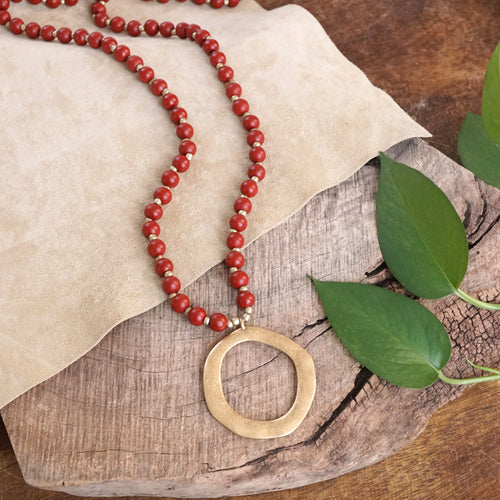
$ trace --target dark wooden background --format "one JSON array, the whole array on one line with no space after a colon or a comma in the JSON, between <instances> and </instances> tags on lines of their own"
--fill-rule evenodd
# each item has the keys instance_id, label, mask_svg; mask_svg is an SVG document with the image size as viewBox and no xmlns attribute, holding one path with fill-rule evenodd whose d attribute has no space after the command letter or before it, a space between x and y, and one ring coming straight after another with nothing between
<instances>
[{"instance_id":1,"label":"dark wooden background","mask_svg":"<svg viewBox=\"0 0 500 500\"><path fill-rule=\"evenodd\" d=\"M489 58L500 37L500 0L378 0L296 0L314 14L342 52L365 72L372 82L385 90L413 117L434 134L428 143L457 161L456 137L467 110L479 113L482 79ZM413 498L495 499L500 491L500 466L495 458L500 447L498 425L500 382L470 388L459 399L448 404L433 416L423 434L411 445L379 464L323 483L288 491L238 498L258 500L280 500L354 498ZM25 486L3 425L0 429L0 500L57 500L70 497L62 493L46 492ZM259 0L264 7L273 8L290 3L286 0ZM311 68L313 79L315 68Z\"/></svg>"}]
</instances>

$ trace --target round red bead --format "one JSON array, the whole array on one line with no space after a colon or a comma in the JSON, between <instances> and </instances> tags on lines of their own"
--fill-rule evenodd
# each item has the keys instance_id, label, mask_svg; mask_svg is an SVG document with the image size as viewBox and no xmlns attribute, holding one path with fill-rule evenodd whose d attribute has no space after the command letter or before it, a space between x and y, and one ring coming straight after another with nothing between
<instances>
[{"instance_id":1,"label":"round red bead","mask_svg":"<svg viewBox=\"0 0 500 500\"><path fill-rule=\"evenodd\" d=\"M100 12L105 12L106 10L106 6L98 2L96 2L92 4L91 9L91 14L96 14Z\"/></svg>"},{"instance_id":2,"label":"round red bead","mask_svg":"<svg viewBox=\"0 0 500 500\"><path fill-rule=\"evenodd\" d=\"M112 53L112 49L117 46L117 40L112 37L105 37L104 39L103 37L101 44L101 48L105 53L110 54Z\"/></svg>"},{"instance_id":3,"label":"round red bead","mask_svg":"<svg viewBox=\"0 0 500 500\"><path fill-rule=\"evenodd\" d=\"M61 1L59 0L46 0L45 4L46 4L47 7L54 9L60 6Z\"/></svg>"},{"instance_id":4,"label":"round red bead","mask_svg":"<svg viewBox=\"0 0 500 500\"><path fill-rule=\"evenodd\" d=\"M210 62L214 67L218 65L219 64L225 64L226 60L226 57L224 53L216 51L210 55ZM205 43L211 40L207 40Z\"/></svg>"},{"instance_id":5,"label":"round red bead","mask_svg":"<svg viewBox=\"0 0 500 500\"><path fill-rule=\"evenodd\" d=\"M227 254L227 255L225 259L225 262L228 267L233 267L240 268L244 266L245 260L244 256L241 252L237 251L232 251Z\"/></svg>"},{"instance_id":6,"label":"round red bead","mask_svg":"<svg viewBox=\"0 0 500 500\"><path fill-rule=\"evenodd\" d=\"M234 73L233 69L229 66L223 66L218 69L218 78L221 82L225 83L232 79L234 75Z\"/></svg>"},{"instance_id":7,"label":"round red bead","mask_svg":"<svg viewBox=\"0 0 500 500\"><path fill-rule=\"evenodd\" d=\"M41 28L41 35L42 39L46 41L50 41L54 40L55 36L54 37L55 28L50 25L46 25Z\"/></svg>"},{"instance_id":8,"label":"round red bead","mask_svg":"<svg viewBox=\"0 0 500 500\"><path fill-rule=\"evenodd\" d=\"M128 69L133 72L135 72L137 68L138 65L142 65L143 64L143 60L140 56L134 55L132 55L127 59L126 63L127 69Z\"/></svg>"},{"instance_id":9,"label":"round red bead","mask_svg":"<svg viewBox=\"0 0 500 500\"><path fill-rule=\"evenodd\" d=\"M262 162L265 160L266 156L265 150L262 147L258 146L256 147L252 147L249 153L249 157L252 162Z\"/></svg>"},{"instance_id":10,"label":"round red bead","mask_svg":"<svg viewBox=\"0 0 500 500\"><path fill-rule=\"evenodd\" d=\"M144 210L144 215L148 218L154 220L160 220L163 214L163 210L161 206L155 203L151 203L146 206Z\"/></svg>"},{"instance_id":11,"label":"round red bead","mask_svg":"<svg viewBox=\"0 0 500 500\"><path fill-rule=\"evenodd\" d=\"M249 280L248 274L243 271L240 270L233 272L230 276L229 280L232 287L237 289L244 286L248 286Z\"/></svg>"},{"instance_id":12,"label":"round red bead","mask_svg":"<svg viewBox=\"0 0 500 500\"><path fill-rule=\"evenodd\" d=\"M226 240L226 242L227 246L231 249L236 248L242 248L244 244L244 238L240 233L236 232L231 232L228 236Z\"/></svg>"},{"instance_id":13,"label":"round red bead","mask_svg":"<svg viewBox=\"0 0 500 500\"><path fill-rule=\"evenodd\" d=\"M196 154L197 148L194 142L189 140L184 140L180 143L179 148L179 152L184 155L189 154L187 153L194 155Z\"/></svg>"},{"instance_id":14,"label":"round red bead","mask_svg":"<svg viewBox=\"0 0 500 500\"><path fill-rule=\"evenodd\" d=\"M106 13L107 12L100 12L94 15L94 22L97 26L101 28L105 28L107 24L109 17Z\"/></svg>"},{"instance_id":15,"label":"round red bead","mask_svg":"<svg viewBox=\"0 0 500 500\"><path fill-rule=\"evenodd\" d=\"M235 230L240 232L245 230L247 227L247 221L245 217L240 214L236 214L231 217L230 222L230 227Z\"/></svg>"},{"instance_id":16,"label":"round red bead","mask_svg":"<svg viewBox=\"0 0 500 500\"><path fill-rule=\"evenodd\" d=\"M184 313L184 312L190 305L190 301L188 297L183 294L179 294L177 295L171 299L171 306L174 311L178 313Z\"/></svg>"},{"instance_id":17,"label":"round red bead","mask_svg":"<svg viewBox=\"0 0 500 500\"><path fill-rule=\"evenodd\" d=\"M40 33L40 29L41 29L39 24L34 22L31 22L26 25L25 30L26 35L30 38L34 39L39 37Z\"/></svg>"},{"instance_id":18,"label":"round red bead","mask_svg":"<svg viewBox=\"0 0 500 500\"><path fill-rule=\"evenodd\" d=\"M206 3L206 1L204 0L192 0L193 3L197 5L202 5Z\"/></svg>"},{"instance_id":19,"label":"round red bead","mask_svg":"<svg viewBox=\"0 0 500 500\"><path fill-rule=\"evenodd\" d=\"M89 46L95 49L96 49L100 48L102 41L104 37L103 36L100 32L93 32L89 34L88 38L88 42ZM42 37L43 35L43 27L42 29Z\"/></svg>"},{"instance_id":20,"label":"round red bead","mask_svg":"<svg viewBox=\"0 0 500 500\"><path fill-rule=\"evenodd\" d=\"M165 80L161 79L156 79L152 81L150 86L151 90L154 95L159 96L162 94L163 90L167 88L167 83Z\"/></svg>"},{"instance_id":21,"label":"round red bead","mask_svg":"<svg viewBox=\"0 0 500 500\"><path fill-rule=\"evenodd\" d=\"M224 4L224 0L210 0L210 5L211 7L216 9L221 8Z\"/></svg>"},{"instance_id":22,"label":"round red bead","mask_svg":"<svg viewBox=\"0 0 500 500\"><path fill-rule=\"evenodd\" d=\"M256 142L263 144L265 140L264 134L259 130L257 129L252 129L247 135L247 143L251 146Z\"/></svg>"},{"instance_id":23,"label":"round red bead","mask_svg":"<svg viewBox=\"0 0 500 500\"><path fill-rule=\"evenodd\" d=\"M255 302L255 298L253 294L251 292L247 291L241 291L237 296L237 303L240 308L244 309L247 307L251 307L253 306Z\"/></svg>"},{"instance_id":24,"label":"round red bead","mask_svg":"<svg viewBox=\"0 0 500 500\"><path fill-rule=\"evenodd\" d=\"M163 279L162 283L162 287L165 293L168 295L172 293L176 293L180 290L181 286L181 284L178 278L174 276L168 276Z\"/></svg>"},{"instance_id":25,"label":"round red bead","mask_svg":"<svg viewBox=\"0 0 500 500\"><path fill-rule=\"evenodd\" d=\"M218 42L214 39L208 39L203 42L202 48L207 54L211 54L219 49L219 46Z\"/></svg>"},{"instance_id":26,"label":"round red bead","mask_svg":"<svg viewBox=\"0 0 500 500\"><path fill-rule=\"evenodd\" d=\"M179 181L179 177L177 173L176 172L172 170L168 170L163 173L161 179L162 184L171 188L172 188L178 185Z\"/></svg>"},{"instance_id":27,"label":"round red bead","mask_svg":"<svg viewBox=\"0 0 500 500\"><path fill-rule=\"evenodd\" d=\"M129 56L130 54L130 50L127 46L123 45L118 45L120 46L117 46L113 53L114 58L118 61L121 62L125 61Z\"/></svg>"},{"instance_id":28,"label":"round red bead","mask_svg":"<svg viewBox=\"0 0 500 500\"><path fill-rule=\"evenodd\" d=\"M194 132L193 127L188 123L182 123L176 127L176 135L181 139L190 138L193 136Z\"/></svg>"},{"instance_id":29,"label":"round red bead","mask_svg":"<svg viewBox=\"0 0 500 500\"><path fill-rule=\"evenodd\" d=\"M84 46L87 42L88 31L82 28L78 28L73 34L73 39L77 45Z\"/></svg>"},{"instance_id":30,"label":"round red bead","mask_svg":"<svg viewBox=\"0 0 500 500\"><path fill-rule=\"evenodd\" d=\"M201 28L199 25L195 24L189 24L186 29L186 34L189 39L193 40L193 34L195 37L195 35Z\"/></svg>"},{"instance_id":31,"label":"round red bead","mask_svg":"<svg viewBox=\"0 0 500 500\"><path fill-rule=\"evenodd\" d=\"M172 197L172 194L170 190L166 187L158 187L154 192L153 197L156 199L160 199L162 203L163 204L167 204L171 201Z\"/></svg>"},{"instance_id":32,"label":"round red bead","mask_svg":"<svg viewBox=\"0 0 500 500\"><path fill-rule=\"evenodd\" d=\"M170 37L174 28L174 27L173 23L167 21L160 23L159 30L160 34L164 37Z\"/></svg>"},{"instance_id":33,"label":"round red bead","mask_svg":"<svg viewBox=\"0 0 500 500\"><path fill-rule=\"evenodd\" d=\"M172 164L178 171L182 173L188 170L190 165L190 161L183 155L176 155L173 160Z\"/></svg>"},{"instance_id":34,"label":"round red bead","mask_svg":"<svg viewBox=\"0 0 500 500\"><path fill-rule=\"evenodd\" d=\"M256 182L252 180L246 180L244 181L243 181L240 187L241 193L249 197L253 197L257 194L258 190L258 186Z\"/></svg>"},{"instance_id":35,"label":"round red bead","mask_svg":"<svg viewBox=\"0 0 500 500\"><path fill-rule=\"evenodd\" d=\"M233 112L238 116L240 116L249 111L249 106L248 102L244 99L238 99L233 102Z\"/></svg>"},{"instance_id":36,"label":"round red bead","mask_svg":"<svg viewBox=\"0 0 500 500\"><path fill-rule=\"evenodd\" d=\"M20 34L23 32L22 25L23 27L23 22L21 19L17 18L13 18L10 22L9 27L10 31L14 34Z\"/></svg>"},{"instance_id":37,"label":"round red bead","mask_svg":"<svg viewBox=\"0 0 500 500\"><path fill-rule=\"evenodd\" d=\"M239 4L239 0L228 0L228 6L231 7L235 7Z\"/></svg>"},{"instance_id":38,"label":"round red bead","mask_svg":"<svg viewBox=\"0 0 500 500\"><path fill-rule=\"evenodd\" d=\"M139 80L144 83L147 83L153 79L155 75L154 71L151 67L145 66L140 69L137 72Z\"/></svg>"},{"instance_id":39,"label":"round red bead","mask_svg":"<svg viewBox=\"0 0 500 500\"><path fill-rule=\"evenodd\" d=\"M242 92L242 88L241 87L238 83L232 82L227 85L225 91L226 94L229 98L233 96L241 96Z\"/></svg>"},{"instance_id":40,"label":"round red bead","mask_svg":"<svg viewBox=\"0 0 500 500\"><path fill-rule=\"evenodd\" d=\"M118 33L122 32L125 28L125 21L122 17L118 16L112 18L109 24L110 27L112 31Z\"/></svg>"},{"instance_id":41,"label":"round red bead","mask_svg":"<svg viewBox=\"0 0 500 500\"><path fill-rule=\"evenodd\" d=\"M215 313L210 316L210 321L209 325L212 330L216 332L220 332L224 330L227 326L228 321L227 320L226 316L221 313Z\"/></svg>"},{"instance_id":42,"label":"round red bead","mask_svg":"<svg viewBox=\"0 0 500 500\"><path fill-rule=\"evenodd\" d=\"M235 201L234 206L234 210L237 212L241 211L239 210L244 210L245 212L250 213L252 209L252 203L248 198L244 197L240 197Z\"/></svg>"},{"instance_id":43,"label":"round red bead","mask_svg":"<svg viewBox=\"0 0 500 500\"><path fill-rule=\"evenodd\" d=\"M150 19L144 23L144 31L150 36L154 36L158 34L159 30L159 24L156 20Z\"/></svg>"},{"instance_id":44,"label":"round red bead","mask_svg":"<svg viewBox=\"0 0 500 500\"><path fill-rule=\"evenodd\" d=\"M169 93L165 95L162 98L161 104L164 109L169 110L177 106L179 102L177 96L174 94Z\"/></svg>"},{"instance_id":45,"label":"round red bead","mask_svg":"<svg viewBox=\"0 0 500 500\"><path fill-rule=\"evenodd\" d=\"M148 243L148 252L152 257L156 257L164 254L166 250L166 248L165 243L161 240L157 238L152 240Z\"/></svg>"},{"instance_id":46,"label":"round red bead","mask_svg":"<svg viewBox=\"0 0 500 500\"><path fill-rule=\"evenodd\" d=\"M175 27L176 34L179 38L184 39L187 37L186 30L188 26L188 23L184 22L179 22Z\"/></svg>"},{"instance_id":47,"label":"round red bead","mask_svg":"<svg viewBox=\"0 0 500 500\"><path fill-rule=\"evenodd\" d=\"M0 25L4 25L8 23L6 22L9 22L11 18L10 13L6 10L0 10Z\"/></svg>"},{"instance_id":48,"label":"round red bead","mask_svg":"<svg viewBox=\"0 0 500 500\"><path fill-rule=\"evenodd\" d=\"M197 31L195 35L195 42L199 45L201 46L208 36L210 36L210 33L206 30L202 29L202 30Z\"/></svg>"},{"instance_id":49,"label":"round red bead","mask_svg":"<svg viewBox=\"0 0 500 500\"><path fill-rule=\"evenodd\" d=\"M172 262L168 259L166 258L162 258L158 260L157 260L155 264L155 272L160 276L164 276L165 273L170 271L171 273L173 270L173 266Z\"/></svg>"},{"instance_id":50,"label":"round red bead","mask_svg":"<svg viewBox=\"0 0 500 500\"><path fill-rule=\"evenodd\" d=\"M77 4L78 2L78 0L66 0L65 5L68 6L73 6Z\"/></svg>"},{"instance_id":51,"label":"round red bead","mask_svg":"<svg viewBox=\"0 0 500 500\"><path fill-rule=\"evenodd\" d=\"M57 32L57 37L60 42L64 44L66 44L70 42L72 38L72 32L70 28L65 27L61 27Z\"/></svg>"},{"instance_id":52,"label":"round red bead","mask_svg":"<svg viewBox=\"0 0 500 500\"><path fill-rule=\"evenodd\" d=\"M251 165L248 170L248 175L251 179L251 177L256 177L260 180L262 180L265 178L266 172L265 168L260 164L256 163L256 164Z\"/></svg>"},{"instance_id":53,"label":"round red bead","mask_svg":"<svg viewBox=\"0 0 500 500\"><path fill-rule=\"evenodd\" d=\"M142 228L142 232L145 237L148 237L153 234L157 236L160 234L160 227L158 223L154 221L150 220L152 221L147 221L143 224Z\"/></svg>"},{"instance_id":54,"label":"round red bead","mask_svg":"<svg viewBox=\"0 0 500 500\"><path fill-rule=\"evenodd\" d=\"M170 118L173 123L177 125L179 124L181 119L187 119L188 114L187 113L185 109L181 107L174 107L170 112Z\"/></svg>"},{"instance_id":55,"label":"round red bead","mask_svg":"<svg viewBox=\"0 0 500 500\"><path fill-rule=\"evenodd\" d=\"M243 120L243 127L248 131L259 127L260 123L259 119L254 115L247 115Z\"/></svg>"},{"instance_id":56,"label":"round red bead","mask_svg":"<svg viewBox=\"0 0 500 500\"><path fill-rule=\"evenodd\" d=\"M133 37L139 36L141 33L140 26L141 26L139 21L135 20L132 20L127 23L127 27L126 29L128 34Z\"/></svg>"},{"instance_id":57,"label":"round red bead","mask_svg":"<svg viewBox=\"0 0 500 500\"><path fill-rule=\"evenodd\" d=\"M8 0L0 0L0 10L8 10L8 9L10 5L10 1Z\"/></svg>"},{"instance_id":58,"label":"round red bead","mask_svg":"<svg viewBox=\"0 0 500 500\"><path fill-rule=\"evenodd\" d=\"M188 313L188 319L190 323L196 326L198 326L202 325L204 320L207 315L206 311L203 308L199 307L193 307Z\"/></svg>"}]
</instances>

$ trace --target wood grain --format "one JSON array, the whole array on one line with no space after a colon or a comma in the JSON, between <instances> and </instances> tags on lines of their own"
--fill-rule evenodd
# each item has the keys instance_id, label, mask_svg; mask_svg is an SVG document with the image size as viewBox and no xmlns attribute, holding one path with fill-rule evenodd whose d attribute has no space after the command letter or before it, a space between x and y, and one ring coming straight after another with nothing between
<instances>
[{"instance_id":1,"label":"wood grain","mask_svg":"<svg viewBox=\"0 0 500 500\"><path fill-rule=\"evenodd\" d=\"M386 90L409 112L434 134L432 144L454 158L456 135L466 110L479 111L482 76L489 56L497 41L500 24L500 5L496 2L465 0L451 7L445 0L431 2L418 0L394 2L382 1L367 8L365 2L354 0L348 3L328 0L302 0L297 2L313 12L342 51L365 71L373 82ZM498 384L470 389L467 396L449 404L437 415L421 438L402 452L378 464L324 483L285 492L264 494L251 497L256 499L315 498L346 498L359 495L376 499L386 493L389 498L426 498L437 496L448 498L494 498L498 488L498 462L489 458L498 447L498 404ZM66 494L34 490L22 482L5 434L0 434L0 499L11 500L30 498L67 498ZM290 2L280 0L261 0L264 6L273 7ZM462 323L488 323L489 318L463 318ZM483 356L485 347L479 343L476 355ZM452 331L459 326L455 322Z\"/></svg>"}]
</instances>

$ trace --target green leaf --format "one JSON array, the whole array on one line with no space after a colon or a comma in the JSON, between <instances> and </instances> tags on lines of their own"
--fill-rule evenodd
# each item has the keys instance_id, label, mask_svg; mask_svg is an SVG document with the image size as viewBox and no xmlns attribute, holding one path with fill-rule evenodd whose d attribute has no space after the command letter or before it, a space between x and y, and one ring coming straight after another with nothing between
<instances>
[{"instance_id":1,"label":"green leaf","mask_svg":"<svg viewBox=\"0 0 500 500\"><path fill-rule=\"evenodd\" d=\"M419 303L409 298L375 286L353 283L324 282L313 280L328 318L337 335L353 357L375 374L393 384L409 388L423 388L435 382L441 370L448 362L451 352L451 343L443 326L435 316Z\"/></svg>"},{"instance_id":2,"label":"green leaf","mask_svg":"<svg viewBox=\"0 0 500 500\"><path fill-rule=\"evenodd\" d=\"M482 119L485 130L490 139L496 143L500 144L500 42L494 51L487 68L484 80L482 99Z\"/></svg>"},{"instance_id":3,"label":"green leaf","mask_svg":"<svg viewBox=\"0 0 500 500\"><path fill-rule=\"evenodd\" d=\"M472 113L468 112L465 119L458 136L458 150L463 166L474 173L477 177L494 186L500 189L500 145L491 140L487 134L480 116Z\"/></svg>"},{"instance_id":4,"label":"green leaf","mask_svg":"<svg viewBox=\"0 0 500 500\"><path fill-rule=\"evenodd\" d=\"M463 225L453 206L443 192L429 179L423 174L414 169L395 161L382 153L380 155L382 168L376 200L376 215L379 244L385 261L396 278L410 291L417 296L429 298L438 298L455 292L465 275L468 261L468 243Z\"/></svg>"}]
</instances>

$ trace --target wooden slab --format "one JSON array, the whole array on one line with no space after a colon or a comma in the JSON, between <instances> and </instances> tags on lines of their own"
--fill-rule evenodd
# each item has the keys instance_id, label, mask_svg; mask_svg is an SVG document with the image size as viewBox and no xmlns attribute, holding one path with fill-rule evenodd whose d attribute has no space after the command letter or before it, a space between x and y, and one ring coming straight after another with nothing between
<instances>
[{"instance_id":1,"label":"wooden slab","mask_svg":"<svg viewBox=\"0 0 500 500\"><path fill-rule=\"evenodd\" d=\"M205 407L201 386L202 365L206 356L220 336L190 325L164 305L118 326L98 346L68 369L25 394L1 411L26 482L39 487L83 495L168 495L172 497L211 497L247 494L294 487L331 478L379 461L412 441L423 429L431 413L463 390L439 382L424 391L407 390L388 385L357 364L346 352L329 327L306 272L320 279L349 280L396 286L384 266L377 246L374 217L374 196L379 170L374 162L343 184L320 194L292 218L247 248L248 267L259 302L253 323L289 335L308 350L316 362L318 390L310 414L296 432L284 438L263 441L249 440L233 435L212 418ZM488 300L499 300L500 265L497 256L500 238L498 209L500 194L418 139L396 147L391 155L429 174L449 195L466 223L471 245L470 269L463 288ZM223 370L226 396L236 410L252 418L275 418L286 411L294 398L294 370L287 357L266 346L246 344L230 351ZM499 365L496 331L500 314L477 310L451 298L425 302L445 324L456 346L447 373L451 376L470 376L474 372L465 362L465 355L480 364ZM186 290L198 302L206 303L209 309L231 310L234 298L225 283L226 271L220 264Z\"/></svg>"}]
</instances>

